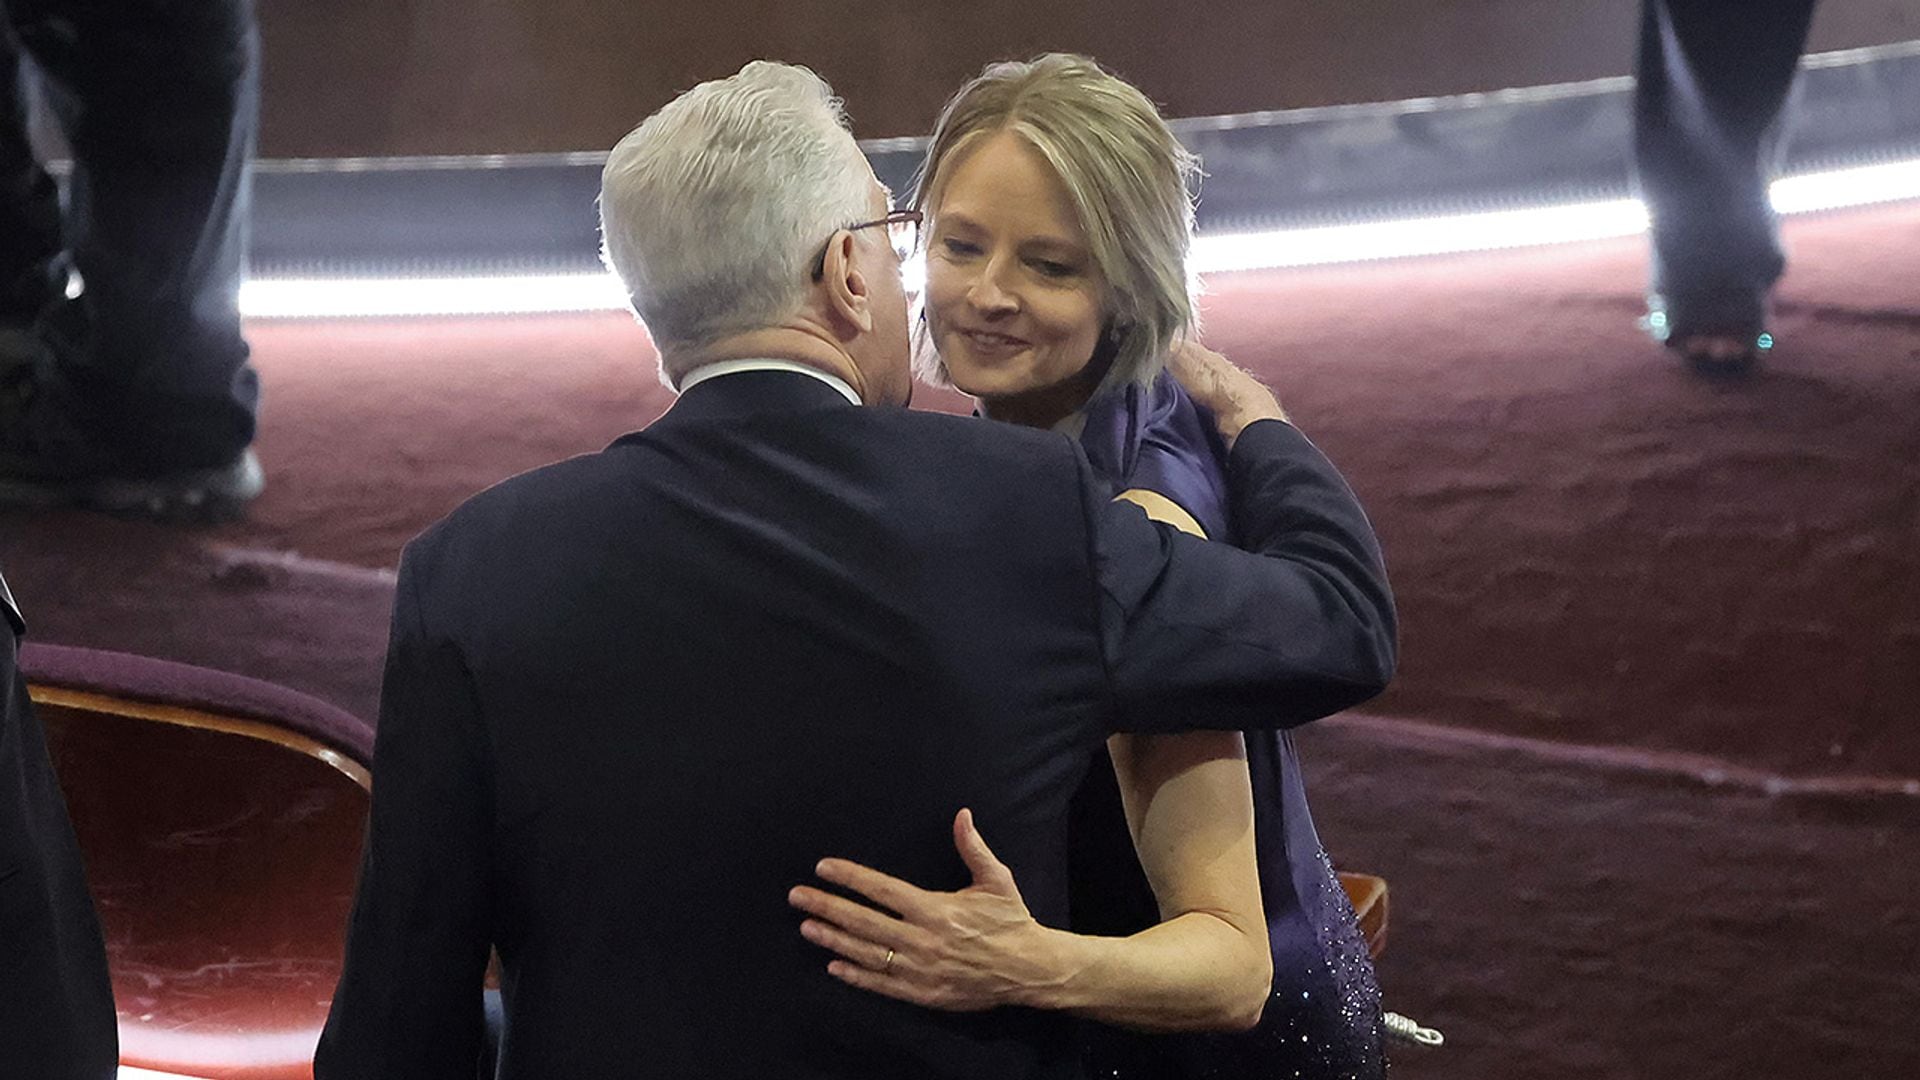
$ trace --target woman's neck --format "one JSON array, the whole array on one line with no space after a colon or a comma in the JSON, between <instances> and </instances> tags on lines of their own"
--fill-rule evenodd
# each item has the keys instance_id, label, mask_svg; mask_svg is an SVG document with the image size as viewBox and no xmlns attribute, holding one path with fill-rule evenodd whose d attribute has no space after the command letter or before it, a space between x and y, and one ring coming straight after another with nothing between
<instances>
[{"instance_id":1,"label":"woman's neck","mask_svg":"<svg viewBox=\"0 0 1920 1080\"><path fill-rule=\"evenodd\" d=\"M989 419L1042 429L1051 428L1081 408L1091 399L1101 380L1103 372L1095 372L1093 364L1074 375L1057 383L1016 394L976 399L981 414Z\"/></svg>"}]
</instances>

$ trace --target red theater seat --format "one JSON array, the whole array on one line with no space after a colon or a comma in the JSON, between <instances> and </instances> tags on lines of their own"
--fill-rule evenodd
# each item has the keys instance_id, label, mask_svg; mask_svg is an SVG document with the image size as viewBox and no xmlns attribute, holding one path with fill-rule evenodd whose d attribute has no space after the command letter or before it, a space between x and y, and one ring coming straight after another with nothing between
<instances>
[{"instance_id":1,"label":"red theater seat","mask_svg":"<svg viewBox=\"0 0 1920 1080\"><path fill-rule=\"evenodd\" d=\"M1338 877L1356 912L1358 924L1368 944L1370 956L1377 958L1386 946L1389 907L1387 882L1383 878L1369 874L1341 871Z\"/></svg>"},{"instance_id":2,"label":"red theater seat","mask_svg":"<svg viewBox=\"0 0 1920 1080\"><path fill-rule=\"evenodd\" d=\"M304 1080L336 980L365 821L373 733L370 725L321 701L274 685L196 667L100 651L30 644L20 662L45 727L100 911L117 1005L123 1064L219 1080Z\"/></svg>"}]
</instances>

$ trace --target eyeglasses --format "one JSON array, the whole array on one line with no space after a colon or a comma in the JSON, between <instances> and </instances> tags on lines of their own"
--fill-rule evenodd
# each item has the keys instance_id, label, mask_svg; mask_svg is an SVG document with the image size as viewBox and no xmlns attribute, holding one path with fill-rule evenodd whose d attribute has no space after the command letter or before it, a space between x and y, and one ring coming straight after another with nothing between
<instances>
[{"instance_id":1,"label":"eyeglasses","mask_svg":"<svg viewBox=\"0 0 1920 1080\"><path fill-rule=\"evenodd\" d=\"M886 226L891 244L897 255L903 260L909 257L917 247L918 231L923 218L923 212L918 210L898 210L888 213L885 217L845 227L845 231L857 231L880 226ZM812 271L812 279L817 282L823 278L827 251L832 242L831 238L822 248Z\"/></svg>"}]
</instances>

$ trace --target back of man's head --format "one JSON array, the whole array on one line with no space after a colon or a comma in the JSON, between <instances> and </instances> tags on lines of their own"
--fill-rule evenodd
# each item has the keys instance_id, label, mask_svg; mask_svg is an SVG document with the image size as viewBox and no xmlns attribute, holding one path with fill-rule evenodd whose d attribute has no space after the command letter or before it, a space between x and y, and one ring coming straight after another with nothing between
<instances>
[{"instance_id":1,"label":"back of man's head","mask_svg":"<svg viewBox=\"0 0 1920 1080\"><path fill-rule=\"evenodd\" d=\"M800 306L807 290L811 262L835 231L871 215L871 172L849 132L841 104L824 81L807 68L756 60L731 77L699 84L656 112L617 144L605 165L600 203L604 261L623 281L633 308L665 356L687 352L729 334L778 324ZM662 370L671 384L682 372Z\"/></svg>"}]
</instances>

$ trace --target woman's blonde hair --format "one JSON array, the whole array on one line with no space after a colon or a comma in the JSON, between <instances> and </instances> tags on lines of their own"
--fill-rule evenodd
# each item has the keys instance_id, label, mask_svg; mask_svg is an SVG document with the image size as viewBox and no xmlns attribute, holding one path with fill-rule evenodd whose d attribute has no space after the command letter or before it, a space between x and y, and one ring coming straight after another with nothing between
<instances>
[{"instance_id":1,"label":"woman's blonde hair","mask_svg":"<svg viewBox=\"0 0 1920 1080\"><path fill-rule=\"evenodd\" d=\"M915 181L913 207L930 213L952 163L975 143L1005 130L1019 135L1049 162L1067 191L1108 289L1103 301L1112 360L1099 389L1150 382L1164 367L1172 344L1196 328L1195 287L1187 268L1194 219L1192 187L1199 175L1197 160L1180 144L1152 102L1137 89L1084 56L1050 52L1031 61L994 63L965 85L946 103ZM949 384L945 366L924 340L915 353L921 377L938 385Z\"/></svg>"}]
</instances>

